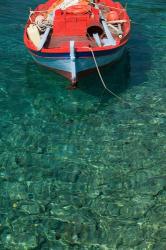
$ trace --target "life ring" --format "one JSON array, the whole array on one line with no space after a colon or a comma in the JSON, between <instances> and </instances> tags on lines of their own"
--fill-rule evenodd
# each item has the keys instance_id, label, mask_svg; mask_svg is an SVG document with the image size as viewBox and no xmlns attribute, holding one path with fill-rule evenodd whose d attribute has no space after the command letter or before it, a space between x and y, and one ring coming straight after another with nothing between
<instances>
[{"instance_id":1,"label":"life ring","mask_svg":"<svg viewBox=\"0 0 166 250\"><path fill-rule=\"evenodd\" d=\"M88 5L80 4L72 6L71 6L66 9L65 12L68 14L84 14L88 13L91 9L92 8Z\"/></svg>"}]
</instances>

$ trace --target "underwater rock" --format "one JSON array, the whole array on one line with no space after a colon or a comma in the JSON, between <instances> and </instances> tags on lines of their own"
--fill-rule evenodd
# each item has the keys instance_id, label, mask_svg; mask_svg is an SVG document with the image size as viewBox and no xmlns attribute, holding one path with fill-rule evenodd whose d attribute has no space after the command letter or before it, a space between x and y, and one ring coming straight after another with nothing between
<instances>
[{"instance_id":1,"label":"underwater rock","mask_svg":"<svg viewBox=\"0 0 166 250\"><path fill-rule=\"evenodd\" d=\"M32 235L27 233L24 233L14 234L13 233L11 234L2 235L2 242L5 250L6 249L11 249L15 250L17 249L21 250L34 248L38 246L37 245L36 237Z\"/></svg>"},{"instance_id":2,"label":"underwater rock","mask_svg":"<svg viewBox=\"0 0 166 250\"><path fill-rule=\"evenodd\" d=\"M6 189L11 200L22 200L27 198L26 188L24 184L17 182L9 182L4 184L4 189Z\"/></svg>"},{"instance_id":3,"label":"underwater rock","mask_svg":"<svg viewBox=\"0 0 166 250\"><path fill-rule=\"evenodd\" d=\"M166 249L166 241L165 240L161 240L159 241L154 243L153 246L153 250L162 250Z\"/></svg>"},{"instance_id":4,"label":"underwater rock","mask_svg":"<svg viewBox=\"0 0 166 250\"><path fill-rule=\"evenodd\" d=\"M124 226L121 232L121 238L123 239L123 243L124 249L126 246L126 249L132 248L140 244L144 239L143 233L141 229L137 226L133 226L127 227Z\"/></svg>"},{"instance_id":5,"label":"underwater rock","mask_svg":"<svg viewBox=\"0 0 166 250\"><path fill-rule=\"evenodd\" d=\"M30 204L24 204L20 206L20 211L27 214L34 215L34 214L38 215L40 213L40 209L38 204L36 203L37 204L33 203L28 203Z\"/></svg>"}]
</instances>

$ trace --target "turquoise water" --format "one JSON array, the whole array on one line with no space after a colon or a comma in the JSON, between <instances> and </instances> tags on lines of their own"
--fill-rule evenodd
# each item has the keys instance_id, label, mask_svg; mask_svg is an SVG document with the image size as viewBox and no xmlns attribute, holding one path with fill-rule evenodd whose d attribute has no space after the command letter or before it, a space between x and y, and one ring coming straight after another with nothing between
<instances>
[{"instance_id":1,"label":"turquoise water","mask_svg":"<svg viewBox=\"0 0 166 250\"><path fill-rule=\"evenodd\" d=\"M124 104L104 91L96 73L80 81L79 89L75 91L67 91L66 86L70 83L62 77L40 67L35 64L25 48L22 41L24 25L28 16L28 7L34 8L41 1L37 0L29 1L1 1L0 16L1 33L0 38L0 66L1 70L0 79L0 250L22 250L26 249L47 250L102 250L111 249L126 250L130 249L139 250L166 250L166 160L165 156L166 146L165 120L166 116L165 83L166 58L165 51L166 37L165 33L166 15L166 4L165 0L133 1L128 1L128 11L133 21L131 38L128 45L128 49L119 63L102 71L106 85L131 105Z\"/></svg>"}]
</instances>

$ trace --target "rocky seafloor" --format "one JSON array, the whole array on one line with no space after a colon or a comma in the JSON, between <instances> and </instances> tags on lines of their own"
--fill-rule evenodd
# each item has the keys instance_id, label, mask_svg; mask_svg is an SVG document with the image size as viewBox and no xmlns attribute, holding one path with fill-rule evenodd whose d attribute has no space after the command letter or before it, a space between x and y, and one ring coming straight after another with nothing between
<instances>
[{"instance_id":1,"label":"rocky seafloor","mask_svg":"<svg viewBox=\"0 0 166 250\"><path fill-rule=\"evenodd\" d=\"M147 3L140 0L133 3L129 0L128 5L129 13L137 24L142 20L144 25L133 24L132 33L127 52L119 63L111 68L101 71L108 86L126 102L121 102L104 91L96 73L80 81L79 89L75 91L69 91L64 88L69 83L64 78L35 65L21 42L22 30L19 25L24 23L26 18L21 15L28 7L29 3L10 3L6 1L2 7L0 18L3 24L0 53L3 57L1 64L0 101L0 250L100 250L113 249L124 250L166 250L166 159L165 155L166 149L165 65L164 42L164 11L166 7L164 1L151 1ZM151 24L154 13L156 14L156 23ZM13 21L8 18L16 13L17 17ZM15 36L9 32L14 29ZM41 1L34 0L34 5ZM143 11L138 16L140 7ZM5 10L9 11L7 17Z\"/></svg>"}]
</instances>

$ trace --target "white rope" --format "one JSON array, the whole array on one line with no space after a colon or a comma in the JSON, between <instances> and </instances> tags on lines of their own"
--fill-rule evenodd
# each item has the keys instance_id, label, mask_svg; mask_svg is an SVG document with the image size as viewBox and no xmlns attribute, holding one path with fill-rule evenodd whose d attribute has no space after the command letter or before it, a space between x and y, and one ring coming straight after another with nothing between
<instances>
[{"instance_id":1,"label":"white rope","mask_svg":"<svg viewBox=\"0 0 166 250\"><path fill-rule=\"evenodd\" d=\"M52 25L52 20L49 20L49 16L46 17L39 15L36 17L34 22L32 21L31 16L32 14L37 12L38 13L42 13L47 11L31 11L30 9L29 19L32 25L33 24L40 30L38 31L44 32L47 28L48 27L52 28L53 24Z\"/></svg>"},{"instance_id":2,"label":"white rope","mask_svg":"<svg viewBox=\"0 0 166 250\"><path fill-rule=\"evenodd\" d=\"M111 90L107 87L104 81L99 68L97 62L93 51L92 48L89 48L92 54L95 65L99 76L102 83L104 87L108 92L121 101L121 102L126 103L129 105L131 105L129 103L124 100L119 96L116 94Z\"/></svg>"},{"instance_id":3,"label":"white rope","mask_svg":"<svg viewBox=\"0 0 166 250\"><path fill-rule=\"evenodd\" d=\"M39 11L33 10L34 11L30 10L30 13L31 15L35 13L44 13L49 11L47 10L45 10L41 11L43 10Z\"/></svg>"},{"instance_id":4,"label":"white rope","mask_svg":"<svg viewBox=\"0 0 166 250\"><path fill-rule=\"evenodd\" d=\"M95 4L94 2L94 5L100 7L100 6L105 7L111 9L119 10L122 11L126 11L126 9L124 8L118 8L113 6L109 6L101 3L99 4Z\"/></svg>"}]
</instances>

